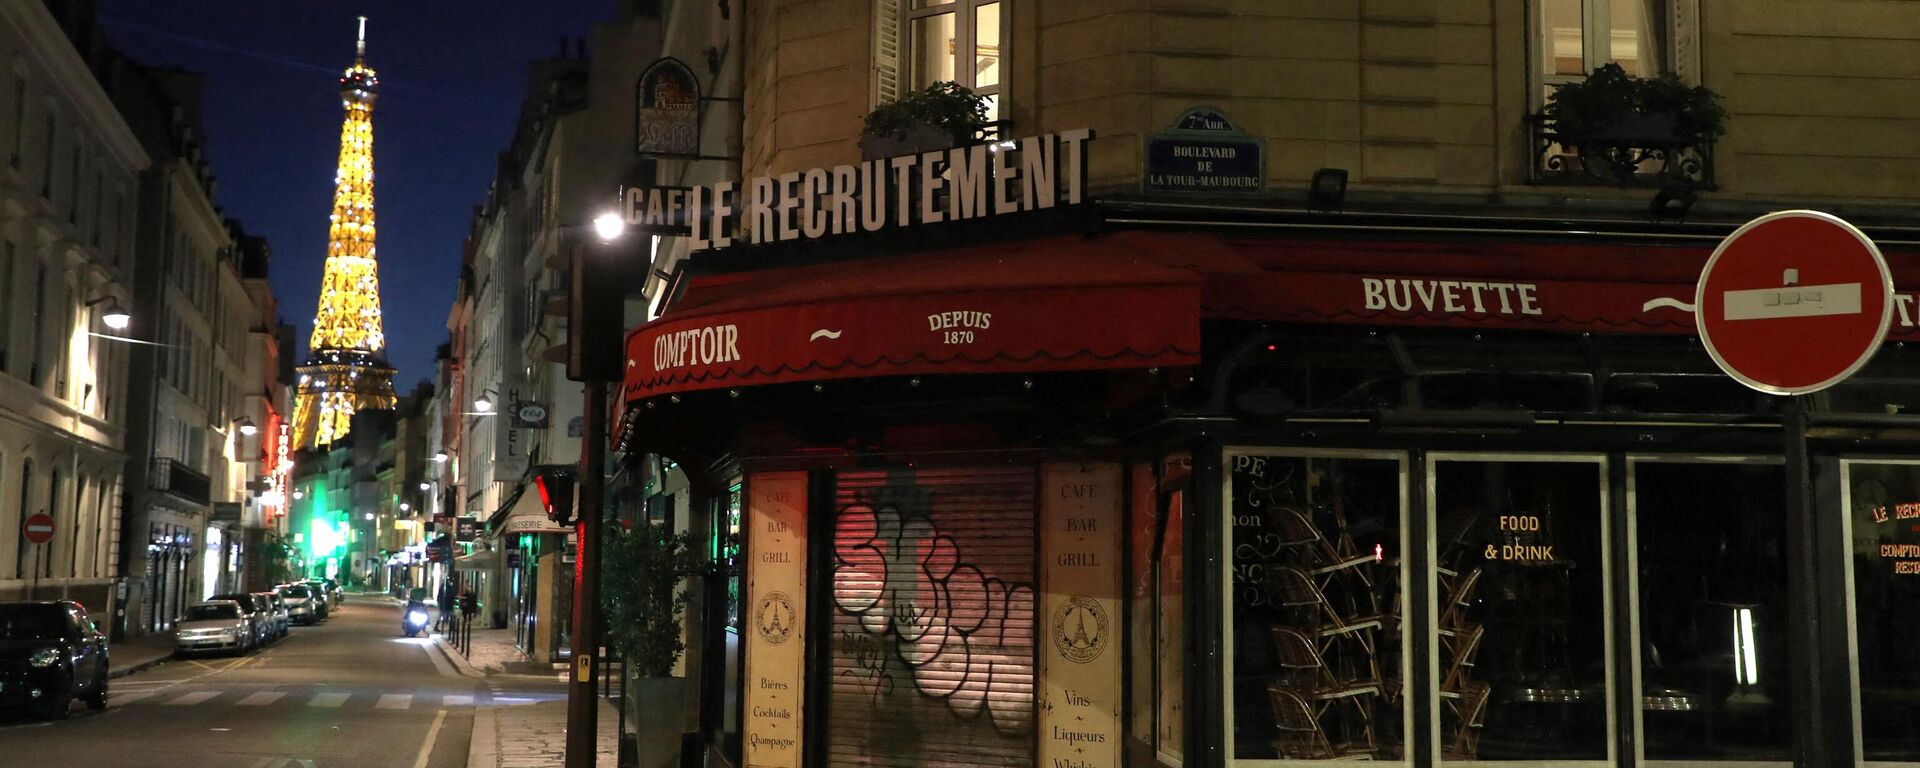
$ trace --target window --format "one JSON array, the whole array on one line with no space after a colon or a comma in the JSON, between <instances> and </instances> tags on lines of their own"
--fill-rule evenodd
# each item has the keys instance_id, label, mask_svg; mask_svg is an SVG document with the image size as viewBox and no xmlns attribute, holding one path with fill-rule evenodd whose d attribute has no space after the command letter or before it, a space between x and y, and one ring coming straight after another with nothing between
<instances>
[{"instance_id":1,"label":"window","mask_svg":"<svg viewBox=\"0 0 1920 768\"><path fill-rule=\"evenodd\" d=\"M1228 760L1329 759L1406 760L1409 697L1405 696L1407 652L1400 620L1406 493L1404 458L1395 454L1288 454L1268 449L1246 449L1227 453L1229 533L1225 605L1231 734Z\"/></svg>"},{"instance_id":2,"label":"window","mask_svg":"<svg viewBox=\"0 0 1920 768\"><path fill-rule=\"evenodd\" d=\"M1920 714L1920 703L1911 694L1920 684L1920 666L1912 662L1916 639L1912 611L1920 597L1920 532L1914 522L1920 514L1920 465L1909 461L1861 462L1844 462L1842 495L1852 550L1848 563L1852 607L1850 628L1854 636L1854 664L1860 755L1867 763L1920 760L1920 743L1916 743L1912 723Z\"/></svg>"},{"instance_id":3,"label":"window","mask_svg":"<svg viewBox=\"0 0 1920 768\"><path fill-rule=\"evenodd\" d=\"M1667 60L1671 0L1537 0L1537 70L1542 100L1550 93L1552 85L1579 79L1606 63L1618 63L1630 77L1652 77L1674 68Z\"/></svg>"},{"instance_id":4,"label":"window","mask_svg":"<svg viewBox=\"0 0 1920 768\"><path fill-rule=\"evenodd\" d=\"M988 98L988 121L999 121L1002 89L1001 43L1004 28L999 0L880 0L875 16L876 102L890 101L909 91L921 89L935 82L952 81Z\"/></svg>"},{"instance_id":5,"label":"window","mask_svg":"<svg viewBox=\"0 0 1920 768\"><path fill-rule=\"evenodd\" d=\"M44 385L46 369L42 359L45 331L44 327L47 273L46 265L37 263L35 277L33 284L34 296L33 304L34 312L30 352L31 367L29 373L29 380L32 385L39 387Z\"/></svg>"},{"instance_id":6,"label":"window","mask_svg":"<svg viewBox=\"0 0 1920 768\"><path fill-rule=\"evenodd\" d=\"M31 459L25 459L22 468L18 513L11 526L16 542L16 560L13 578L22 579L27 577L26 567L29 545L24 534L24 526L25 518L33 513L31 505L32 500L31 491L33 476L33 464Z\"/></svg>"},{"instance_id":7,"label":"window","mask_svg":"<svg viewBox=\"0 0 1920 768\"><path fill-rule=\"evenodd\" d=\"M44 119L44 149L42 162L41 197L52 200L54 168L57 161L55 152L56 132L56 118L49 109L49 113Z\"/></svg>"},{"instance_id":8,"label":"window","mask_svg":"<svg viewBox=\"0 0 1920 768\"><path fill-rule=\"evenodd\" d=\"M24 77L16 75L14 79L13 98L12 143L9 162L16 169L20 168L21 158L24 147L27 104L27 87Z\"/></svg>"},{"instance_id":9,"label":"window","mask_svg":"<svg viewBox=\"0 0 1920 768\"><path fill-rule=\"evenodd\" d=\"M8 240L0 248L0 305L13 306L16 299L14 290L17 283L16 266L16 245ZM12 330L12 312L0 312L0 375L9 372L8 350L10 346Z\"/></svg>"},{"instance_id":10,"label":"window","mask_svg":"<svg viewBox=\"0 0 1920 768\"><path fill-rule=\"evenodd\" d=\"M57 467L50 471L50 483L46 509L47 513L55 522L55 532L64 527L71 527L71 520L61 523L59 504L63 490L62 476ZM52 543L50 540L47 544L33 547L36 558L36 567L42 577L52 577Z\"/></svg>"},{"instance_id":11,"label":"window","mask_svg":"<svg viewBox=\"0 0 1920 768\"><path fill-rule=\"evenodd\" d=\"M70 352L75 310L75 304L72 286L67 286L64 290L62 302L59 311L61 323L56 327L55 374L55 396L63 400L68 399L71 394L69 386L70 362Z\"/></svg>"},{"instance_id":12,"label":"window","mask_svg":"<svg viewBox=\"0 0 1920 768\"><path fill-rule=\"evenodd\" d=\"M1451 457L1432 460L1427 467L1433 526L1436 656L1432 662L1438 750L1445 762L1509 760L1604 760L1612 758L1612 664L1606 535L1604 478L1599 461L1503 457Z\"/></svg>"},{"instance_id":13,"label":"window","mask_svg":"<svg viewBox=\"0 0 1920 768\"><path fill-rule=\"evenodd\" d=\"M79 211L81 199L81 181L83 157L83 147L76 139L71 151L71 159L67 193L67 211L69 223L77 226L79 221Z\"/></svg>"}]
</instances>

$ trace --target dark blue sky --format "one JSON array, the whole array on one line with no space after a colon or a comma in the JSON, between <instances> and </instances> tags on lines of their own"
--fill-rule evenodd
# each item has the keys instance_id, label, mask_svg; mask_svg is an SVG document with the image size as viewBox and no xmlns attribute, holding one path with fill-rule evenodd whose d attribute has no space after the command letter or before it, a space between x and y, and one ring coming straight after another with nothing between
<instances>
[{"instance_id":1,"label":"dark blue sky","mask_svg":"<svg viewBox=\"0 0 1920 768\"><path fill-rule=\"evenodd\" d=\"M381 288L390 362L397 368L396 385L403 392L432 375L434 347L446 338L445 321L457 281L461 249L472 207L482 199L493 174L495 155L507 145L521 98L527 62L558 55L561 36L587 36L593 24L612 15L617 0L385 0L101 0L101 19L113 44L144 64L182 67L206 75L205 144L219 183L215 203L252 233L268 237L274 252L271 277L283 319L298 326L298 353L303 359L322 274L342 112L336 88L339 73L352 63L356 15L369 16L368 63L381 77L382 93L374 113L375 185Z\"/></svg>"}]
</instances>

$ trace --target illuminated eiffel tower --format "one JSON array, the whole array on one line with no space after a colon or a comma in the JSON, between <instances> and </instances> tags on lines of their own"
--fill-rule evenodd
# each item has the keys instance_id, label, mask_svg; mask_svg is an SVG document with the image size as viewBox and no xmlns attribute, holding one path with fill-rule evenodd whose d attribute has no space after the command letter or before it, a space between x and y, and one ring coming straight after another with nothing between
<instances>
[{"instance_id":1,"label":"illuminated eiffel tower","mask_svg":"<svg viewBox=\"0 0 1920 768\"><path fill-rule=\"evenodd\" d=\"M293 417L294 449L323 448L349 434L352 414L361 410L393 409L396 401L392 381L394 373L386 361L376 262L371 111L379 90L376 72L365 65L365 17L360 18L355 62L340 78L340 91L345 112L322 288L313 327L308 363L297 367L296 403Z\"/></svg>"}]
</instances>

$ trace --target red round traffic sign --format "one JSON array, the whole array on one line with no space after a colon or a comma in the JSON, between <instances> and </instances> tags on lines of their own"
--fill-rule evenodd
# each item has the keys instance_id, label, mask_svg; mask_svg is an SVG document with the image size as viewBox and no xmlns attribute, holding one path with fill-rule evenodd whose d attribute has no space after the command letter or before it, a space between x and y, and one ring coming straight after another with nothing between
<instances>
[{"instance_id":1,"label":"red round traffic sign","mask_svg":"<svg viewBox=\"0 0 1920 768\"><path fill-rule=\"evenodd\" d=\"M44 513L36 513L26 518L22 525L25 538L29 542L35 544L45 544L53 538L55 524L53 518Z\"/></svg>"},{"instance_id":2,"label":"red round traffic sign","mask_svg":"<svg viewBox=\"0 0 1920 768\"><path fill-rule=\"evenodd\" d=\"M1772 213L1743 225L1723 241L1708 260L1697 283L1695 301L1697 330L1707 350L1721 370L1753 389L1775 394L1801 394L1817 391L1842 381L1863 366L1878 349L1889 328L1893 306L1892 281L1886 262L1876 246L1862 232L1835 216L1814 211L1798 210Z\"/></svg>"}]
</instances>

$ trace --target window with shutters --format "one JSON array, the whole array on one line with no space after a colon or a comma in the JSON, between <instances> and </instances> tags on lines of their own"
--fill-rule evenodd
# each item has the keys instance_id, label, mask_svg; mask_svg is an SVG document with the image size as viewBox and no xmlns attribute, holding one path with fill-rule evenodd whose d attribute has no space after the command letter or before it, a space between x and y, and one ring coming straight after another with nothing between
<instances>
[{"instance_id":1,"label":"window with shutters","mask_svg":"<svg viewBox=\"0 0 1920 768\"><path fill-rule=\"evenodd\" d=\"M922 89L936 82L954 82L987 97L988 121L1000 120L1003 70L1001 44L1004 37L1002 2L993 0L877 0L875 16L875 104L896 100L905 92Z\"/></svg>"},{"instance_id":2,"label":"window with shutters","mask_svg":"<svg viewBox=\"0 0 1920 768\"><path fill-rule=\"evenodd\" d=\"M1031 467L925 468L846 472L836 474L829 651L831 667L827 723L829 764L873 766L973 765L1034 766L1036 472Z\"/></svg>"},{"instance_id":3,"label":"window with shutters","mask_svg":"<svg viewBox=\"0 0 1920 768\"><path fill-rule=\"evenodd\" d=\"M1542 105L1554 85L1579 80L1597 67L1617 62L1630 77L1655 77L1664 72L1674 72L1691 81L1697 79L1696 0L1535 0L1533 7L1535 53L1530 68L1538 101Z\"/></svg>"}]
</instances>

